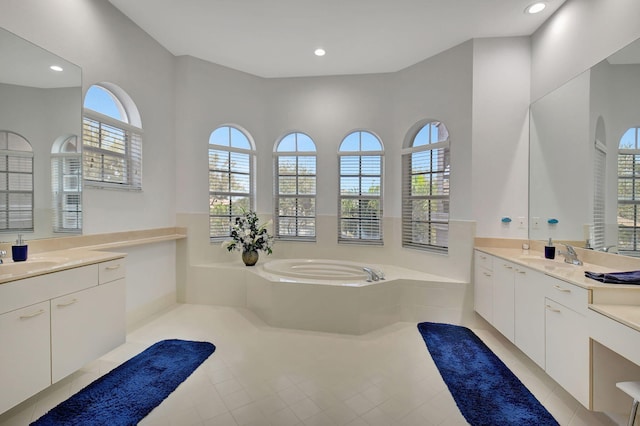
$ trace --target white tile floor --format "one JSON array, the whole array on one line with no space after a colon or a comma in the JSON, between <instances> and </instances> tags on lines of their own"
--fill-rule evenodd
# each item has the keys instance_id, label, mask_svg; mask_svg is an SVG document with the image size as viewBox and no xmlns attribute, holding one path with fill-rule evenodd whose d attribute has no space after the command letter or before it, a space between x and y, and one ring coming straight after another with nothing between
<instances>
[{"instance_id":1,"label":"white tile floor","mask_svg":"<svg viewBox=\"0 0 640 426\"><path fill-rule=\"evenodd\" d=\"M270 328L246 310L202 305L178 305L130 333L125 344L49 389L0 416L0 425L26 425L104 373L162 339L175 338L212 341L217 347L215 353L206 361L140 424L149 426L162 425L256 425L264 426L313 425L325 426L338 425L461 425L466 424L438 372L414 323L400 323L360 337ZM609 424L606 417L586 410L505 339L486 331L476 332L529 388L562 425L594 425Z\"/></svg>"}]
</instances>

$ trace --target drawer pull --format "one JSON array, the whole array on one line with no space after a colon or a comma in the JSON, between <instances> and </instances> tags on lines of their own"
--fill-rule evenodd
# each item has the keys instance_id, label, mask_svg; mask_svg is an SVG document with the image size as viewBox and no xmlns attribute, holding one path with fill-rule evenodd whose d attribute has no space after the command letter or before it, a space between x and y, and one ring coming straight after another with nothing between
<instances>
[{"instance_id":1,"label":"drawer pull","mask_svg":"<svg viewBox=\"0 0 640 426\"><path fill-rule=\"evenodd\" d=\"M505 264L506 265L502 265L507 269L513 269L513 267Z\"/></svg>"},{"instance_id":2,"label":"drawer pull","mask_svg":"<svg viewBox=\"0 0 640 426\"><path fill-rule=\"evenodd\" d=\"M115 270L119 269L121 265L119 264L114 265L105 267L106 270Z\"/></svg>"},{"instance_id":3,"label":"drawer pull","mask_svg":"<svg viewBox=\"0 0 640 426\"><path fill-rule=\"evenodd\" d=\"M491 274L487 272L483 272L484 275L488 277L491 277Z\"/></svg>"},{"instance_id":4,"label":"drawer pull","mask_svg":"<svg viewBox=\"0 0 640 426\"><path fill-rule=\"evenodd\" d=\"M63 303L57 304L58 305L56 306L60 308L72 305L78 302L78 299L75 299L75 298L67 302Z\"/></svg>"},{"instance_id":5,"label":"drawer pull","mask_svg":"<svg viewBox=\"0 0 640 426\"><path fill-rule=\"evenodd\" d=\"M558 285L554 285L554 288L559 291L565 293L571 293L571 290L569 289L565 289L561 287Z\"/></svg>"},{"instance_id":6,"label":"drawer pull","mask_svg":"<svg viewBox=\"0 0 640 426\"><path fill-rule=\"evenodd\" d=\"M560 313L561 311L561 310L554 308L550 305L549 306L547 303L546 308L549 310L556 313Z\"/></svg>"},{"instance_id":7,"label":"drawer pull","mask_svg":"<svg viewBox=\"0 0 640 426\"><path fill-rule=\"evenodd\" d=\"M520 274L526 274L526 271L522 270L518 270L516 271Z\"/></svg>"},{"instance_id":8,"label":"drawer pull","mask_svg":"<svg viewBox=\"0 0 640 426\"><path fill-rule=\"evenodd\" d=\"M36 317L45 313L45 310L41 309L31 314L25 315L18 317L22 320L29 319L35 317Z\"/></svg>"}]
</instances>

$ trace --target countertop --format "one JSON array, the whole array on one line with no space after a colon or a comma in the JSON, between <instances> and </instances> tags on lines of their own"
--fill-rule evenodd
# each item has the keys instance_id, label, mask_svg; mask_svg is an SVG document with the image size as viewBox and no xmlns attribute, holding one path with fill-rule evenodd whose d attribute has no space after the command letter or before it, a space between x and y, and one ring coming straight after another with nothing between
<instances>
[{"instance_id":1,"label":"countertop","mask_svg":"<svg viewBox=\"0 0 640 426\"><path fill-rule=\"evenodd\" d=\"M28 257L27 261L21 262L15 262L6 258L0 266L0 285L6 283L37 276L97 263L124 258L127 254L92 250L78 248L76 249L60 250L36 254Z\"/></svg>"}]
</instances>

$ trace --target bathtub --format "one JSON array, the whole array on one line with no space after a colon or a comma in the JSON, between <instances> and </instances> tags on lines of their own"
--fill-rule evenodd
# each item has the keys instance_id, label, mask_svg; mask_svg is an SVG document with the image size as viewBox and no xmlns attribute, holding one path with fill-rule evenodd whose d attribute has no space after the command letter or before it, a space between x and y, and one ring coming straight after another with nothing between
<instances>
[{"instance_id":1,"label":"bathtub","mask_svg":"<svg viewBox=\"0 0 640 426\"><path fill-rule=\"evenodd\" d=\"M188 281L185 297L187 303L209 304L247 308L267 324L274 327L359 335L394 324L399 321L432 321L458 324L467 323L462 316L473 312L473 300L470 283L456 280L446 277L386 264L372 264L330 259L273 259L248 268L240 262L213 263L194 265ZM367 283L368 275L362 267L371 267L384 272L386 279Z\"/></svg>"},{"instance_id":2,"label":"bathtub","mask_svg":"<svg viewBox=\"0 0 640 426\"><path fill-rule=\"evenodd\" d=\"M265 276L274 281L345 286L359 286L371 284L373 283L368 281L368 275L363 268L368 267L381 272L381 267L352 262L336 260L322 259L281 259L266 262L262 267Z\"/></svg>"}]
</instances>

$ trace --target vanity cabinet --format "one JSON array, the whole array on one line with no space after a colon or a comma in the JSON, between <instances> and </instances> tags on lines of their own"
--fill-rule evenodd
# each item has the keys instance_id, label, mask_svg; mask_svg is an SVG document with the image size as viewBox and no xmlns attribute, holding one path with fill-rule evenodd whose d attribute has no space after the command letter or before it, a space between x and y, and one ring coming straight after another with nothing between
<instances>
[{"instance_id":1,"label":"vanity cabinet","mask_svg":"<svg viewBox=\"0 0 640 426\"><path fill-rule=\"evenodd\" d=\"M102 282L98 279L99 285L51 300L51 355L52 383L56 382L77 370L88 362L97 358L122 343L126 328L125 317L125 306L122 302L125 298L125 291L124 268L119 261L99 265L99 277L103 277L100 271L106 271L109 281Z\"/></svg>"},{"instance_id":2,"label":"vanity cabinet","mask_svg":"<svg viewBox=\"0 0 640 426\"><path fill-rule=\"evenodd\" d=\"M125 271L123 258L0 284L0 384L0 414L63 378L124 342L126 333L125 299Z\"/></svg>"},{"instance_id":3,"label":"vanity cabinet","mask_svg":"<svg viewBox=\"0 0 640 426\"><path fill-rule=\"evenodd\" d=\"M513 343L514 341L514 299L515 279L518 269L515 264L498 258L494 258L493 301L493 318L492 325Z\"/></svg>"},{"instance_id":4,"label":"vanity cabinet","mask_svg":"<svg viewBox=\"0 0 640 426\"><path fill-rule=\"evenodd\" d=\"M493 308L493 268L492 264L493 260L493 256L486 254L482 252L476 251L474 255L475 262L474 277L474 310L491 324L493 320L492 316Z\"/></svg>"},{"instance_id":5,"label":"vanity cabinet","mask_svg":"<svg viewBox=\"0 0 640 426\"><path fill-rule=\"evenodd\" d=\"M545 338L546 372L551 377L583 405L590 408L590 350L589 337L586 314L588 307L589 292L585 289L548 276L546 283L545 314Z\"/></svg>"},{"instance_id":6,"label":"vanity cabinet","mask_svg":"<svg viewBox=\"0 0 640 426\"><path fill-rule=\"evenodd\" d=\"M527 268L519 267L515 277L514 294L514 322L515 344L522 351L540 367L545 369L545 288L544 283L549 277L538 271Z\"/></svg>"},{"instance_id":7,"label":"vanity cabinet","mask_svg":"<svg viewBox=\"0 0 640 426\"><path fill-rule=\"evenodd\" d=\"M0 414L36 393L48 387L51 383L50 354L50 302L46 301L0 315L0 378Z\"/></svg>"}]
</instances>

